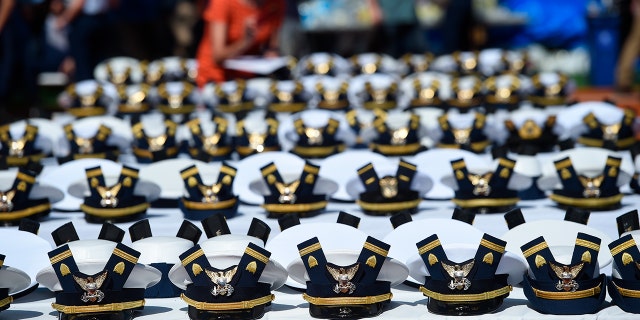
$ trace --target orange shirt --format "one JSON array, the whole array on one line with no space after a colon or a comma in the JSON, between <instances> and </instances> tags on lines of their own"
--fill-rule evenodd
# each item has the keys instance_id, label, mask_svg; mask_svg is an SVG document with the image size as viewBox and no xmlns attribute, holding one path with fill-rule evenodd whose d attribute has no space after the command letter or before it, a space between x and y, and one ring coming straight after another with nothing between
<instances>
[{"instance_id":1,"label":"orange shirt","mask_svg":"<svg viewBox=\"0 0 640 320\"><path fill-rule=\"evenodd\" d=\"M243 55L251 55L260 54L262 49L268 45L272 35L277 32L283 20L285 5L284 0L265 0L261 6L250 6L243 0L211 0L203 15L205 23L204 32L197 53L197 58L199 65L197 80L198 85L202 87L205 83L213 81L218 82L224 81L228 78L223 67L214 61L211 34L211 23L223 23L227 25L227 45L245 38L246 19L254 19L257 23L254 45Z\"/></svg>"}]
</instances>

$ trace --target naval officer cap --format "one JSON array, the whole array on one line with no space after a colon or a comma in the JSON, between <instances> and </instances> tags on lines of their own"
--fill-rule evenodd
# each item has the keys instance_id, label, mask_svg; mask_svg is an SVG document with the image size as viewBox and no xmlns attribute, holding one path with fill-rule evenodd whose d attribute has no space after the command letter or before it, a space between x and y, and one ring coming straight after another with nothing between
<instances>
[{"instance_id":1,"label":"naval officer cap","mask_svg":"<svg viewBox=\"0 0 640 320\"><path fill-rule=\"evenodd\" d=\"M218 318L233 319L257 319L264 315L274 298L271 292L284 284L287 276L285 269L279 264L269 258L271 253L264 249L264 243L268 237L270 229L265 223L257 219L253 219L247 235L234 235L229 232L229 228L223 215L215 215L202 221L204 230L209 238L180 255L181 263L176 265L170 270L169 277L176 286L185 289L180 298L188 305L188 317L193 320Z\"/></svg>"},{"instance_id":2,"label":"naval officer cap","mask_svg":"<svg viewBox=\"0 0 640 320\"><path fill-rule=\"evenodd\" d=\"M120 243L125 232L112 225L106 223L100 233L102 238L94 240L80 240L71 221L52 232L52 236L58 247L49 252L50 265L40 271L37 276L38 282L55 293L55 301L52 305L53 309L59 312L59 319L131 319L136 310L142 310L145 302L144 298L145 290L161 280L161 272L154 268L137 263L140 253Z\"/></svg>"}]
</instances>

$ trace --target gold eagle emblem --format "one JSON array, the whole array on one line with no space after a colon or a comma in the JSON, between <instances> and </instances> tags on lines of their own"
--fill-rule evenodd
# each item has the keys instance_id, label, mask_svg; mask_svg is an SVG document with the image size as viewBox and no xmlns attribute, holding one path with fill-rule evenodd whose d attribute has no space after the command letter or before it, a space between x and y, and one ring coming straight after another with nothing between
<instances>
[{"instance_id":1,"label":"gold eagle emblem","mask_svg":"<svg viewBox=\"0 0 640 320\"><path fill-rule=\"evenodd\" d=\"M84 278L73 275L74 280L80 287L84 292L81 297L82 302L100 302L104 299L105 295L100 289L107 277L108 273L106 270L98 274Z\"/></svg>"},{"instance_id":2,"label":"gold eagle emblem","mask_svg":"<svg viewBox=\"0 0 640 320\"><path fill-rule=\"evenodd\" d=\"M214 271L206 269L204 270L206 274L210 279L213 284L213 286L210 292L213 296L231 296L235 289L229 284L237 271L237 266L227 271Z\"/></svg>"},{"instance_id":3,"label":"gold eagle emblem","mask_svg":"<svg viewBox=\"0 0 640 320\"><path fill-rule=\"evenodd\" d=\"M8 212L12 210L14 206L12 201L15 196L16 192L15 190L11 190L4 192L0 192L0 212Z\"/></svg>"},{"instance_id":4,"label":"gold eagle emblem","mask_svg":"<svg viewBox=\"0 0 640 320\"><path fill-rule=\"evenodd\" d=\"M266 134L258 133L253 132L248 134L249 147L254 150L258 152L263 152L264 150L264 144L267 136Z\"/></svg>"},{"instance_id":5,"label":"gold eagle emblem","mask_svg":"<svg viewBox=\"0 0 640 320\"><path fill-rule=\"evenodd\" d=\"M452 290L467 290L470 288L471 284L470 280L466 278L475 264L474 259L468 263L461 266L457 264L454 265L450 265L444 262L440 262L443 268L452 279L448 286Z\"/></svg>"},{"instance_id":6,"label":"gold eagle emblem","mask_svg":"<svg viewBox=\"0 0 640 320\"><path fill-rule=\"evenodd\" d=\"M283 203L293 204L297 201L297 197L295 193L300 184L300 180L296 180L288 184L283 183L279 182L275 182L275 185L280 195L278 199L279 202L285 204Z\"/></svg>"},{"instance_id":7,"label":"gold eagle emblem","mask_svg":"<svg viewBox=\"0 0 640 320\"><path fill-rule=\"evenodd\" d=\"M334 293L344 293L351 294L356 290L356 285L353 283L351 281L355 275L359 268L360 264L361 263L357 263L349 268L339 267L335 268L328 265L326 267L329 273L337 283L335 285L333 289Z\"/></svg>"},{"instance_id":8,"label":"gold eagle emblem","mask_svg":"<svg viewBox=\"0 0 640 320\"><path fill-rule=\"evenodd\" d=\"M618 134L622 126L620 122L615 124L609 125L605 125L601 126L601 129L603 133L603 140L608 141L616 142L618 139Z\"/></svg>"},{"instance_id":9,"label":"gold eagle emblem","mask_svg":"<svg viewBox=\"0 0 640 320\"><path fill-rule=\"evenodd\" d=\"M536 139L540 137L542 134L542 130L533 120L529 119L524 122L524 123L518 131L518 135L523 139L528 140Z\"/></svg>"},{"instance_id":10,"label":"gold eagle emblem","mask_svg":"<svg viewBox=\"0 0 640 320\"><path fill-rule=\"evenodd\" d=\"M322 145L323 143L323 137L322 130L317 128L306 128L304 132L306 137L309 144L310 145Z\"/></svg>"},{"instance_id":11,"label":"gold eagle emblem","mask_svg":"<svg viewBox=\"0 0 640 320\"><path fill-rule=\"evenodd\" d=\"M81 154L90 154L94 152L93 144L95 139L89 138L90 139L77 137L76 139L75 137L75 142L78 147L78 152Z\"/></svg>"},{"instance_id":12,"label":"gold eagle emblem","mask_svg":"<svg viewBox=\"0 0 640 320\"><path fill-rule=\"evenodd\" d=\"M154 152L162 150L167 140L167 135L165 134L166 135L161 135L157 137L149 138L147 138L147 142L149 146L149 151Z\"/></svg>"},{"instance_id":13,"label":"gold eagle emblem","mask_svg":"<svg viewBox=\"0 0 640 320\"><path fill-rule=\"evenodd\" d=\"M579 179L584 188L583 195L586 198L600 198L600 187L604 179L604 175L601 175L591 178L581 175L580 174Z\"/></svg>"},{"instance_id":14,"label":"gold eagle emblem","mask_svg":"<svg viewBox=\"0 0 640 320\"><path fill-rule=\"evenodd\" d=\"M394 145L406 145L408 134L409 136L409 128L405 127L403 127L396 130L392 130L391 135L391 144Z\"/></svg>"},{"instance_id":15,"label":"gold eagle emblem","mask_svg":"<svg viewBox=\"0 0 640 320\"><path fill-rule=\"evenodd\" d=\"M216 203L219 201L218 196L217 196L220 191L222 187L222 183L218 183L211 186L208 186L200 184L198 186L199 191L200 191L203 196L201 200L201 202L206 203Z\"/></svg>"},{"instance_id":16,"label":"gold eagle emblem","mask_svg":"<svg viewBox=\"0 0 640 320\"><path fill-rule=\"evenodd\" d=\"M604 175L599 175L599 176L591 178L581 175L577 177L580 179L580 183L584 187L584 191L582 192L582 196L586 198L600 198L600 187L604 179Z\"/></svg>"},{"instance_id":17,"label":"gold eagle emblem","mask_svg":"<svg viewBox=\"0 0 640 320\"><path fill-rule=\"evenodd\" d=\"M113 208L117 207L119 201L117 196L122 187L121 183L118 183L112 187L96 186L98 192L101 197L100 205L103 207L108 207Z\"/></svg>"},{"instance_id":18,"label":"gold eagle emblem","mask_svg":"<svg viewBox=\"0 0 640 320\"><path fill-rule=\"evenodd\" d=\"M24 155L24 149L26 145L27 139L26 135L21 138L16 140L11 140L9 144L9 156L18 157L23 157Z\"/></svg>"},{"instance_id":19,"label":"gold eagle emblem","mask_svg":"<svg viewBox=\"0 0 640 320\"><path fill-rule=\"evenodd\" d=\"M201 139L203 142L203 148L204 150L212 152L216 150L220 141L221 137L221 133L217 133L210 136L202 136Z\"/></svg>"},{"instance_id":20,"label":"gold eagle emblem","mask_svg":"<svg viewBox=\"0 0 640 320\"><path fill-rule=\"evenodd\" d=\"M489 184L493 174L492 172L488 172L488 173L476 175L477 174L468 174L468 178L474 187L473 194L477 196L488 196L491 192L491 187Z\"/></svg>"},{"instance_id":21,"label":"gold eagle emblem","mask_svg":"<svg viewBox=\"0 0 640 320\"><path fill-rule=\"evenodd\" d=\"M584 262L581 263L574 266L564 266L558 265L552 262L549 262L549 265L559 279L558 283L556 285L556 289L560 291L569 291L574 292L579 288L579 284L574 280L583 268Z\"/></svg>"},{"instance_id":22,"label":"gold eagle emblem","mask_svg":"<svg viewBox=\"0 0 640 320\"><path fill-rule=\"evenodd\" d=\"M379 183L381 191L382 194L384 198L392 198L398 195L398 181L395 177L387 176L380 179Z\"/></svg>"},{"instance_id":23,"label":"gold eagle emblem","mask_svg":"<svg viewBox=\"0 0 640 320\"><path fill-rule=\"evenodd\" d=\"M455 143L460 145L464 145L469 144L470 140L471 128L458 129L454 129L452 128L451 130L454 136Z\"/></svg>"}]
</instances>

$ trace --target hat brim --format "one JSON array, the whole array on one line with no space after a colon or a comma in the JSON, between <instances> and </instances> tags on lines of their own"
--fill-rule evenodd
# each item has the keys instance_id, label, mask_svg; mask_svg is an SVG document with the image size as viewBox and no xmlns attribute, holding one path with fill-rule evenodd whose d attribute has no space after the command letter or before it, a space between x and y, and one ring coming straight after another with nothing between
<instances>
[{"instance_id":1,"label":"hat brim","mask_svg":"<svg viewBox=\"0 0 640 320\"><path fill-rule=\"evenodd\" d=\"M133 195L146 197L147 202L152 202L160 197L161 190L160 186L150 181L138 180L134 189ZM90 195L90 191L86 177L84 179L72 183L68 188L68 193L73 196L82 199ZM118 176L113 172L110 173L103 170L106 185L111 186L118 182Z\"/></svg>"},{"instance_id":2,"label":"hat brim","mask_svg":"<svg viewBox=\"0 0 640 320\"><path fill-rule=\"evenodd\" d=\"M73 241L67 243L80 272L87 274L94 274L102 271L106 263L110 258L117 243L111 241L99 239ZM124 288L147 288L152 286L159 282L161 278L161 272L152 267L137 263L124 285ZM36 280L41 284L53 291L58 291L62 289L56 274L52 266L49 264L37 273ZM45 253L44 257L48 257Z\"/></svg>"},{"instance_id":3,"label":"hat brim","mask_svg":"<svg viewBox=\"0 0 640 320\"><path fill-rule=\"evenodd\" d=\"M513 286L518 285L522 280L524 275L527 271L527 265L523 258L512 252L506 251L503 255L497 268L495 274L509 274L508 283ZM448 260L456 262L465 261L475 256L478 248L477 244L475 245L467 243L443 243L442 245L445 251ZM410 271L410 275L413 279L417 279L420 284L424 284L425 277L430 275L423 260L418 254L409 258L407 265Z\"/></svg>"},{"instance_id":4,"label":"hat brim","mask_svg":"<svg viewBox=\"0 0 640 320\"><path fill-rule=\"evenodd\" d=\"M391 165L391 161L386 157L378 153L367 150L348 150L331 156L323 160L322 164L323 172L323 176L338 183L338 190L332 196L332 198L340 201L353 201L358 197L354 198L348 191L347 184L349 180L359 168L369 163L373 163L374 167Z\"/></svg>"},{"instance_id":5,"label":"hat brim","mask_svg":"<svg viewBox=\"0 0 640 320\"><path fill-rule=\"evenodd\" d=\"M573 138L576 138L583 129L584 125L583 118L591 112L596 116L598 120L604 124L612 124L623 119L624 113L623 109L609 103L601 101L587 101L575 104L558 112L557 122L559 126L567 132L571 132L574 133Z\"/></svg>"},{"instance_id":6,"label":"hat brim","mask_svg":"<svg viewBox=\"0 0 640 320\"><path fill-rule=\"evenodd\" d=\"M452 173L451 161L463 158L468 166L478 166L485 165L491 161L489 155L479 155L466 150L452 149L433 149L419 153L412 157L406 157L407 161L417 164L417 170L422 173L429 175L433 182L433 187L424 197L431 199L450 199L454 197L454 189L442 182L442 178Z\"/></svg>"},{"instance_id":7,"label":"hat brim","mask_svg":"<svg viewBox=\"0 0 640 320\"><path fill-rule=\"evenodd\" d=\"M20 292L32 286L32 281L28 274L23 271L13 267L9 266L2 266L0 269L0 288L8 288L9 294L10 295Z\"/></svg>"},{"instance_id":8,"label":"hat brim","mask_svg":"<svg viewBox=\"0 0 640 320\"><path fill-rule=\"evenodd\" d=\"M21 270L27 274L30 279L30 285L16 292L20 292L27 288L37 286L36 277L37 273L42 269L50 265L47 253L52 249L50 243L44 239L34 234L28 232L11 229L7 229L0 231L0 252L6 256L4 262L5 265Z\"/></svg>"},{"instance_id":9,"label":"hat brim","mask_svg":"<svg viewBox=\"0 0 640 320\"><path fill-rule=\"evenodd\" d=\"M612 242L611 238L601 231L578 223L562 220L538 220L518 225L505 233L500 238L507 242L506 250L517 254L524 258L520 247L537 237L543 236L546 242L550 248L557 247L567 247L574 248L577 234L578 232L585 233L600 238L602 246ZM609 250L600 249L598 255L598 265L601 270L612 262L612 257ZM559 253L563 249L558 249Z\"/></svg>"},{"instance_id":10,"label":"hat brim","mask_svg":"<svg viewBox=\"0 0 640 320\"><path fill-rule=\"evenodd\" d=\"M177 237L159 236L148 237L131 243L130 247L136 251L140 252L140 256L138 262L143 264L160 263L171 263L173 264L180 263L179 255L181 254L193 246L193 242L189 240Z\"/></svg>"},{"instance_id":11,"label":"hat brim","mask_svg":"<svg viewBox=\"0 0 640 320\"><path fill-rule=\"evenodd\" d=\"M203 241L200 245L212 267L220 269L224 269L238 264L249 242L262 246L261 240L254 237L228 234L219 236ZM271 290L275 290L284 285L287 278L287 273L284 267L278 262L272 256L262 272L259 282L271 284ZM192 282L183 265L179 263L173 266L169 272L169 278L173 284L182 289Z\"/></svg>"},{"instance_id":12,"label":"hat brim","mask_svg":"<svg viewBox=\"0 0 640 320\"><path fill-rule=\"evenodd\" d=\"M392 83L396 83L399 81L399 77L397 76L386 74L364 74L353 77L349 82L348 95L350 101L352 105L359 106L361 107L364 103L363 98L363 93L365 90L365 83L369 82L374 89L380 89L389 87Z\"/></svg>"},{"instance_id":13,"label":"hat brim","mask_svg":"<svg viewBox=\"0 0 640 320\"><path fill-rule=\"evenodd\" d=\"M473 226L458 220L448 219L424 219L412 221L401 225L386 235L383 241L391 245L389 255L407 264L410 261L415 260L420 258L416 244L429 235L436 234L442 243L468 243L477 245L483 237L483 232ZM425 281L419 281L411 276L408 281L421 285Z\"/></svg>"},{"instance_id":14,"label":"hat brim","mask_svg":"<svg viewBox=\"0 0 640 320\"><path fill-rule=\"evenodd\" d=\"M80 211L80 206L83 202L83 199L76 197L68 193L69 185L86 178L85 168L100 166L104 170L121 170L121 165L113 161L104 159L81 159L74 160L52 168L45 168L37 180L43 185L50 185L55 186L64 192L64 198L53 205L53 209L64 211Z\"/></svg>"},{"instance_id":15,"label":"hat brim","mask_svg":"<svg viewBox=\"0 0 640 320\"><path fill-rule=\"evenodd\" d=\"M423 87L429 85L436 79L440 84L438 90L438 96L435 98L439 98L443 95L450 96L450 86L451 78L448 74L432 71L426 71L412 74L406 77L401 81L399 86L402 93L399 101L402 106L409 106L411 99L415 98L417 94L414 85L414 80L419 80ZM440 109L434 109L416 108L415 111L421 110L417 113L421 115L423 110L428 110L439 111L435 114L441 115L444 112ZM434 121L429 124L438 124ZM428 120L433 120L438 117L435 117ZM426 125L422 120L422 116L421 117L421 122ZM433 126L429 126L429 128L433 128Z\"/></svg>"},{"instance_id":16,"label":"hat brim","mask_svg":"<svg viewBox=\"0 0 640 320\"><path fill-rule=\"evenodd\" d=\"M289 172L302 172L305 162L303 159L293 154L285 152L268 152L252 155L238 162L237 167L237 172L233 186L233 193L239 196L240 200L246 204L255 205L259 205L264 204L264 198L262 194L254 192L250 189L251 182L261 179L262 175L259 168L273 162L279 170L285 169Z\"/></svg>"},{"instance_id":17,"label":"hat brim","mask_svg":"<svg viewBox=\"0 0 640 320\"><path fill-rule=\"evenodd\" d=\"M143 81L143 74L142 70L140 66L140 62L134 58L128 57L114 57L100 63L94 68L93 75L95 79L102 81L108 81L109 79L107 69L107 65L110 65L114 71L119 72L117 71L121 70L128 68L131 70L130 77L133 82L138 83Z\"/></svg>"},{"instance_id":18,"label":"hat brim","mask_svg":"<svg viewBox=\"0 0 640 320\"><path fill-rule=\"evenodd\" d=\"M428 193L433 186L433 181L427 174L417 171L411 182L411 189L417 191L419 196L421 197ZM361 193L365 192L366 190L364 185L360 178L356 175L356 172L352 172L349 179L346 184L346 189L351 201L358 199ZM395 176L398 166L396 165L385 165L377 166L373 165L377 175L381 178L387 175Z\"/></svg>"},{"instance_id":19,"label":"hat brim","mask_svg":"<svg viewBox=\"0 0 640 320\"><path fill-rule=\"evenodd\" d=\"M349 145L355 142L355 135L349 127L348 123L344 114L329 110L319 109L309 109L296 113L295 116L281 118L278 130L278 138L283 150L288 151L293 149L297 141L298 137L294 123L297 118L302 119L306 127L315 128L320 128L325 127L330 119L334 119L339 121L339 125L336 132L336 138L344 142Z\"/></svg>"},{"instance_id":20,"label":"hat brim","mask_svg":"<svg viewBox=\"0 0 640 320\"><path fill-rule=\"evenodd\" d=\"M556 188L561 188L560 179L554 164L554 161L569 157L575 170L579 174L585 174L589 176L601 174L605 166L606 161L609 156L621 157L622 159L618 175L617 184L619 186L627 185L631 180L634 170L633 162L627 152L623 153L619 153L605 149L584 147L585 148L578 148L539 157L541 163L542 175L537 182L539 187L543 190L550 190Z\"/></svg>"},{"instance_id":21,"label":"hat brim","mask_svg":"<svg viewBox=\"0 0 640 320\"><path fill-rule=\"evenodd\" d=\"M161 280L162 274L160 271L153 267L138 263L134 267L129 276L123 288L149 288L156 284ZM50 266L38 272L36 278L39 283L54 292L62 290L60 283L54 270L51 266ZM79 271L85 274L95 274L104 270L104 267L107 260L102 261L86 261L76 262Z\"/></svg>"},{"instance_id":22,"label":"hat brim","mask_svg":"<svg viewBox=\"0 0 640 320\"><path fill-rule=\"evenodd\" d=\"M165 199L177 199L186 194L185 189L184 180L181 178L180 171L194 165L198 168L198 172L204 184L210 185L214 183L218 176L221 163L206 163L199 160L178 158L180 159L169 159L156 162L148 165L141 168L139 174L140 179L158 185L161 189L159 197Z\"/></svg>"},{"instance_id":23,"label":"hat brim","mask_svg":"<svg viewBox=\"0 0 640 320\"><path fill-rule=\"evenodd\" d=\"M275 236L268 241L265 248L272 253L271 259L278 261L283 265L289 265L293 262L300 259L297 244L314 237L318 238L324 250L334 251L342 249L355 250L360 250L362 245L367 240L367 234L360 230L348 225L336 223L304 223L286 229ZM290 277L285 284L295 288L306 288L306 284L295 281Z\"/></svg>"},{"instance_id":24,"label":"hat brim","mask_svg":"<svg viewBox=\"0 0 640 320\"><path fill-rule=\"evenodd\" d=\"M337 182L321 177L316 180L313 191L313 194L324 194L328 198L340 188ZM249 189L253 192L259 194L263 196L270 195L269 187L261 177L260 179L250 182ZM284 171L280 173L282 177L285 182L289 183L297 179L300 176L297 174L291 173Z\"/></svg>"},{"instance_id":25,"label":"hat brim","mask_svg":"<svg viewBox=\"0 0 640 320\"><path fill-rule=\"evenodd\" d=\"M280 57L270 58L251 56L242 57L233 59L226 59L224 62L224 68L234 70L246 72L259 75L268 75L281 68L287 66L289 59L288 57Z\"/></svg>"},{"instance_id":26,"label":"hat brim","mask_svg":"<svg viewBox=\"0 0 640 320\"><path fill-rule=\"evenodd\" d=\"M51 204L61 201L65 196L64 192L53 185L44 185L37 181L33 186L29 194L29 199L38 199L47 198ZM16 168L10 168L7 170L0 170L0 190L6 190L10 189L15 181L17 175L18 169Z\"/></svg>"},{"instance_id":27,"label":"hat brim","mask_svg":"<svg viewBox=\"0 0 640 320\"><path fill-rule=\"evenodd\" d=\"M388 257L384 261L377 278L376 281L388 281L392 287L402 283L406 279L409 274L409 270L406 265L398 260ZM326 258L328 262L341 266L346 266L351 265L356 262L360 254L360 250L340 250L330 251L323 249ZM306 283L309 279L306 268L302 260L298 256L298 259L293 261L287 266L287 270L290 277L299 284L306 288Z\"/></svg>"},{"instance_id":28,"label":"hat brim","mask_svg":"<svg viewBox=\"0 0 640 320\"><path fill-rule=\"evenodd\" d=\"M38 118L33 118L28 120L21 120L14 122L9 125L9 130L12 137L21 137L24 133L27 123L36 126L38 129L38 133L34 142L36 148L41 150L45 155L53 152L56 153L64 143L64 133L61 126L48 119Z\"/></svg>"},{"instance_id":29,"label":"hat brim","mask_svg":"<svg viewBox=\"0 0 640 320\"><path fill-rule=\"evenodd\" d=\"M92 137L97 131L101 124L111 129L111 134L106 143L117 145L120 150L124 150L129 149L133 140L133 135L131 127L128 123L121 119L113 116L96 116L76 120L73 124L73 129L76 134L81 137Z\"/></svg>"}]
</instances>

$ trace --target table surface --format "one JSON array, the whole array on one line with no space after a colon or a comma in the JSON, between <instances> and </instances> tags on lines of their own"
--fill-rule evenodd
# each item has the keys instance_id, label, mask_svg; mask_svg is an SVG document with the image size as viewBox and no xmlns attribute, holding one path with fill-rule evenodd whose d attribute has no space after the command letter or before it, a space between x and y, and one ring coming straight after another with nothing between
<instances>
[{"instance_id":1,"label":"table surface","mask_svg":"<svg viewBox=\"0 0 640 320\"><path fill-rule=\"evenodd\" d=\"M378 319L435 319L447 317L432 314L427 311L425 297L416 289L406 285L401 285L392 289L393 299ZM368 216L363 214L355 203L344 203L330 202L326 211L313 217L301 219L302 223L325 222L335 222L339 211L345 211L362 218L359 228L370 235L381 239L393 229L387 217ZM39 288L33 293L12 303L10 309L0 313L0 319L52 319L58 315L51 307L54 295L45 288ZM275 292L276 299L263 319L309 319L307 304L302 298L301 293L285 286ZM95 239L102 225L86 223L82 213L72 213L52 212L48 218L42 222L39 235L52 243L51 231L69 221L73 222L81 239ZM560 318L553 315L542 315L528 307L526 298L520 288L515 288L496 313L468 318L516 319ZM186 304L178 298L167 298L163 299L147 299L144 310L136 314L136 319L187 319ZM640 195L626 195L620 209L601 212L592 212L588 225L604 232L613 239L618 238L615 218L621 214L637 208L640 201ZM148 213L153 234L173 236L183 217L179 209L159 209L151 208ZM233 233L245 234L252 218L257 217L268 223L272 229L271 238L280 232L276 219L268 219L261 207L240 205L238 216L228 220L229 227ZM548 199L523 201L519 204L527 221L546 219L563 220L565 211L558 208ZM421 203L419 212L413 216L414 220L434 218L450 218L454 207L450 201L432 201L426 200ZM508 230L502 214L480 214L475 217L474 226L487 233L497 236L504 234ZM607 304L596 314L573 316L562 316L562 318L587 319L630 319L638 316L623 312L618 307ZM121 229L127 229L132 223L117 224ZM606 275L611 273L610 265L603 271ZM128 235L122 243L131 244Z\"/></svg>"}]
</instances>

